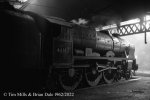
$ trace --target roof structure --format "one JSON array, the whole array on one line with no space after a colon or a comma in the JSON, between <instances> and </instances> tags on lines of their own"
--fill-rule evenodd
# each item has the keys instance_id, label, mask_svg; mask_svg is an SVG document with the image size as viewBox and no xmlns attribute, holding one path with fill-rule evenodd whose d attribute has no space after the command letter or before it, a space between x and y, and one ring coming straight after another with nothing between
<instances>
[{"instance_id":1,"label":"roof structure","mask_svg":"<svg viewBox=\"0 0 150 100\"><path fill-rule=\"evenodd\" d=\"M21 9L28 11L32 11L42 15L59 17L69 21L73 19L82 18L88 19L92 22L99 22L104 25L109 24L111 24L107 22L111 22L112 20L116 22L120 21L124 21L128 20L132 18L136 18L141 16L146 13L150 11L150 7L148 2L144 0L121 0L28 0L23 6Z\"/></svg>"}]
</instances>

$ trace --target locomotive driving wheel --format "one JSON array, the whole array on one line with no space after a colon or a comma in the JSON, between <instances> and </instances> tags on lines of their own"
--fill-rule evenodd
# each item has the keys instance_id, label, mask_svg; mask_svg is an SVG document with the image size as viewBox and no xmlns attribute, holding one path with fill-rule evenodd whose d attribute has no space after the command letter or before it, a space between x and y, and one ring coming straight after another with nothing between
<instances>
[{"instance_id":1,"label":"locomotive driving wheel","mask_svg":"<svg viewBox=\"0 0 150 100\"><path fill-rule=\"evenodd\" d=\"M103 71L103 77L105 82L109 84L113 82L114 80L115 75L112 69L108 69L108 70Z\"/></svg>"},{"instance_id":2,"label":"locomotive driving wheel","mask_svg":"<svg viewBox=\"0 0 150 100\"><path fill-rule=\"evenodd\" d=\"M62 88L67 91L71 91L75 89L76 87L77 89L77 87L81 81L82 79L82 70L80 69L70 68L66 68L68 69L62 69L64 70L60 72L59 75L59 81Z\"/></svg>"},{"instance_id":3,"label":"locomotive driving wheel","mask_svg":"<svg viewBox=\"0 0 150 100\"><path fill-rule=\"evenodd\" d=\"M116 75L115 77L117 81L121 80L122 74L121 65L117 64L119 65L115 65L117 66Z\"/></svg>"},{"instance_id":4,"label":"locomotive driving wheel","mask_svg":"<svg viewBox=\"0 0 150 100\"><path fill-rule=\"evenodd\" d=\"M89 67L91 68L86 68L85 70L85 74L86 80L89 86L94 86L98 85L98 84L102 78L102 72L99 73L97 69L95 68L97 67Z\"/></svg>"},{"instance_id":5,"label":"locomotive driving wheel","mask_svg":"<svg viewBox=\"0 0 150 100\"><path fill-rule=\"evenodd\" d=\"M113 82L115 77L115 73L114 69L108 69L104 71L103 72L103 77L105 82L109 84ZM110 64L107 65L107 67L112 67L113 66L111 62Z\"/></svg>"}]
</instances>

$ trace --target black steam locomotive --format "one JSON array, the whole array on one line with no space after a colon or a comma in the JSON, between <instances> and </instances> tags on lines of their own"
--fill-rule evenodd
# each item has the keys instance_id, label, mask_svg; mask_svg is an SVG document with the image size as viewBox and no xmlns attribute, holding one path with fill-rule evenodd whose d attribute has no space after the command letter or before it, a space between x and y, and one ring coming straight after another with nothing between
<instances>
[{"instance_id":1,"label":"black steam locomotive","mask_svg":"<svg viewBox=\"0 0 150 100\"><path fill-rule=\"evenodd\" d=\"M121 77L128 79L131 77L131 70L137 70L136 60L134 54L135 48L124 40L120 38L115 34L111 34L107 31L96 31L88 27L73 24L57 18L51 17L40 16L34 13L21 11L10 8L7 7L0 10L1 17L0 19L1 29L1 33L4 43L2 46L4 56L2 56L4 61L2 65L4 69L2 71L4 72L2 80L3 85L2 86L4 90L21 90L19 91L28 90L38 90L42 87L51 85L53 81L53 83L58 83L63 89L68 90L74 90L79 84L84 76L89 86L96 86L103 78L106 83L110 83L115 80L117 81L121 79Z\"/></svg>"}]
</instances>

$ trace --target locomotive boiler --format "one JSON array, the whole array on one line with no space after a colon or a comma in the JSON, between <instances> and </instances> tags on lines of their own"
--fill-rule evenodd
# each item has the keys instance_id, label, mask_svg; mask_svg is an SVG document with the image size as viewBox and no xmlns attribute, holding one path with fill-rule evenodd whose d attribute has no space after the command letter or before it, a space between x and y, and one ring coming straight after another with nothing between
<instances>
[{"instance_id":1,"label":"locomotive boiler","mask_svg":"<svg viewBox=\"0 0 150 100\"><path fill-rule=\"evenodd\" d=\"M8 41L4 47L6 54L4 58L7 63L5 63L4 70L5 74L4 75L7 80L3 81L3 82L9 90L14 87L20 88L28 90L28 88L36 89L43 86L51 88L53 82L55 86L59 85L66 90L74 90L82 81L83 77L85 77L86 81L89 86L97 86L102 79L107 83L111 83L115 80L117 81L121 79L121 77L128 79L131 77L131 70L135 70L136 60L134 55L135 47L119 37L115 34L111 34L107 31L96 31L88 27L77 25L70 23L58 18L47 16L42 16L31 12L15 10L11 10L7 8L8 9L1 10L1 18L9 20L5 22L1 21L3 25L2 29L5 33L3 34L4 40L8 40ZM13 83L10 79L14 79ZM5 50L11 50L8 52Z\"/></svg>"}]
</instances>

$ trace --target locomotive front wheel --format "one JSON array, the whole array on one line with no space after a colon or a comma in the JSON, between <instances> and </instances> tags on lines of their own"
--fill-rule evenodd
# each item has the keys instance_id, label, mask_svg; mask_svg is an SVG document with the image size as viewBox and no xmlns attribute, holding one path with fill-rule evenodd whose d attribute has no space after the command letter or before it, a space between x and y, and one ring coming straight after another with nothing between
<instances>
[{"instance_id":1,"label":"locomotive front wheel","mask_svg":"<svg viewBox=\"0 0 150 100\"><path fill-rule=\"evenodd\" d=\"M114 80L115 75L114 70L110 69L103 71L103 75L104 81L108 84L112 83Z\"/></svg>"},{"instance_id":2,"label":"locomotive front wheel","mask_svg":"<svg viewBox=\"0 0 150 100\"><path fill-rule=\"evenodd\" d=\"M97 69L96 71L96 68L86 68L85 70L85 74L86 80L89 86L94 86L98 85L98 84L102 78L102 72L99 73Z\"/></svg>"},{"instance_id":3,"label":"locomotive front wheel","mask_svg":"<svg viewBox=\"0 0 150 100\"><path fill-rule=\"evenodd\" d=\"M78 87L78 86L82 79L82 70L80 69L71 68L67 69L63 69L59 74L59 81L62 88L67 91L71 91Z\"/></svg>"},{"instance_id":4,"label":"locomotive front wheel","mask_svg":"<svg viewBox=\"0 0 150 100\"><path fill-rule=\"evenodd\" d=\"M125 74L125 79L127 80L131 78L132 76L131 71L129 70L127 70Z\"/></svg>"}]
</instances>

